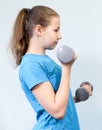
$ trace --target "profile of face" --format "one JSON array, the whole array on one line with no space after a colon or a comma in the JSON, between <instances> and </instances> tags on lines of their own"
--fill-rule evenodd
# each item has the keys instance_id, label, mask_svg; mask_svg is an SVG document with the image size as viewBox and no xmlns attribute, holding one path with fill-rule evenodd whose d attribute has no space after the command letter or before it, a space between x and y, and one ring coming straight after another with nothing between
<instances>
[{"instance_id":1,"label":"profile of face","mask_svg":"<svg viewBox=\"0 0 102 130\"><path fill-rule=\"evenodd\" d=\"M52 17L50 21L50 23L47 27L43 29L41 40L41 42L44 48L47 49L51 50L54 49L58 42L62 37L60 31L60 21L59 17Z\"/></svg>"}]
</instances>

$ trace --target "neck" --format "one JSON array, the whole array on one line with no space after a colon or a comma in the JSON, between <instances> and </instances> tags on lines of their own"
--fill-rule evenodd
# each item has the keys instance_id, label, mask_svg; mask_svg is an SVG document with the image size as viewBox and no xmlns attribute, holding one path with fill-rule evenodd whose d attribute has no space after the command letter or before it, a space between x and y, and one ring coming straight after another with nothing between
<instances>
[{"instance_id":1,"label":"neck","mask_svg":"<svg viewBox=\"0 0 102 130\"><path fill-rule=\"evenodd\" d=\"M45 50L37 40L31 39L29 43L29 44L28 48L27 53L34 54L39 54L44 55L45 54Z\"/></svg>"}]
</instances>

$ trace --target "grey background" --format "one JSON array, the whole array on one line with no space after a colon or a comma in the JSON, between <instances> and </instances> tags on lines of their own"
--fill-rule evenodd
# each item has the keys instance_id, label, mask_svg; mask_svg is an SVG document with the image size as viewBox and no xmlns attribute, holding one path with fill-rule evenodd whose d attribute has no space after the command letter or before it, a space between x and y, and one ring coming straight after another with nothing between
<instances>
[{"instance_id":1,"label":"grey background","mask_svg":"<svg viewBox=\"0 0 102 130\"><path fill-rule=\"evenodd\" d=\"M19 0L15 1L11 0L2 0L0 4L0 130L31 130L31 129L36 121L34 112L32 108L28 102L21 88L18 78L18 68L13 70L13 61L9 54L7 50L8 44L10 40L12 29L13 24L17 14L20 9L24 7L31 8L32 6L40 4L49 6L54 9L60 14L61 20L61 25L62 39L57 46L55 50L51 51L47 51L47 54L53 58L56 62L60 64L56 57L56 50L60 45L65 44L73 48L78 55L78 59L73 66L71 78L71 88L74 96L75 90L79 87L80 83L86 80L90 81L94 85L94 89L93 96L91 97L85 102L80 103L76 105L77 110L80 122L81 130L102 130L102 100L101 102L102 94L102 50L101 52L102 46L102 0L64 0L66 1L58 0L35 0L31 1L25 0Z\"/></svg>"}]
</instances>

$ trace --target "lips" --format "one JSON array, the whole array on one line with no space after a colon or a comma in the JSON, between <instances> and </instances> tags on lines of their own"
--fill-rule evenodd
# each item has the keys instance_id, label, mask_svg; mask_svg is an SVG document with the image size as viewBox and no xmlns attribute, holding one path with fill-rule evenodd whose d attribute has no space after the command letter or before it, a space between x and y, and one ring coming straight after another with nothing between
<instances>
[{"instance_id":1,"label":"lips","mask_svg":"<svg viewBox=\"0 0 102 130\"><path fill-rule=\"evenodd\" d=\"M55 42L55 44L59 43L57 42L59 41Z\"/></svg>"}]
</instances>

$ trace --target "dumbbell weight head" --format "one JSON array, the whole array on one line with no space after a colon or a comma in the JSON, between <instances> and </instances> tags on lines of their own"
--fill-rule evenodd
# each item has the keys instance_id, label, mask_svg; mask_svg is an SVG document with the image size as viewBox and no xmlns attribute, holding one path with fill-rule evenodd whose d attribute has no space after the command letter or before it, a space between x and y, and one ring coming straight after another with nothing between
<instances>
[{"instance_id":1,"label":"dumbbell weight head","mask_svg":"<svg viewBox=\"0 0 102 130\"><path fill-rule=\"evenodd\" d=\"M72 61L74 58L74 50L71 48L65 45L64 45L60 47L59 47L57 51L57 57L60 61L61 62L65 64Z\"/></svg>"},{"instance_id":2,"label":"dumbbell weight head","mask_svg":"<svg viewBox=\"0 0 102 130\"><path fill-rule=\"evenodd\" d=\"M89 98L89 94L87 90L86 89L81 87L82 88L78 88L75 93L75 94L79 101L84 101L88 99Z\"/></svg>"},{"instance_id":3,"label":"dumbbell weight head","mask_svg":"<svg viewBox=\"0 0 102 130\"><path fill-rule=\"evenodd\" d=\"M88 99L89 98L89 94L88 90L83 86L85 85L89 85L91 87L91 91L93 91L93 86L90 82L86 81L82 83L81 82L80 88L77 89L75 93L75 95L79 101L84 101Z\"/></svg>"}]
</instances>

